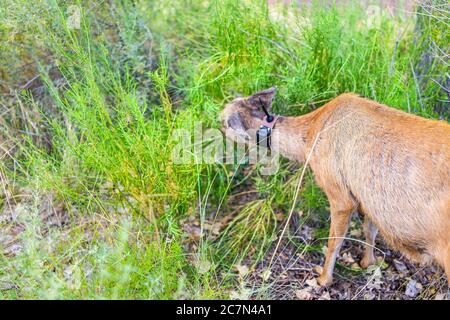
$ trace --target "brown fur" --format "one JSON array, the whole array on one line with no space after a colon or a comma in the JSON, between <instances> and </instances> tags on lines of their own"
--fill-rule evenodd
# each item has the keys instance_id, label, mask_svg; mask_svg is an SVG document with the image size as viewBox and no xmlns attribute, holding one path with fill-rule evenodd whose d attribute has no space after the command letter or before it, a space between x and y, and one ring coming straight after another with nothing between
<instances>
[{"instance_id":1,"label":"brown fur","mask_svg":"<svg viewBox=\"0 0 450 320\"><path fill-rule=\"evenodd\" d=\"M309 164L314 173L317 182L326 194L330 203L331 222L326 261L318 281L323 286L331 283L334 264L352 213L357 211L365 215L364 230L367 239L366 252L361 264L364 268L375 262L373 247L378 229L390 245L414 261L424 263L434 261L443 267L450 282L450 125L444 121L427 120L349 93L339 96L315 111L299 117L281 117L273 132L272 148L292 160L304 163L310 153ZM236 141L244 130L257 130L264 115L259 109L259 97L270 107L275 91L274 87L249 97L236 99L227 105L222 114L224 127L234 131ZM256 138L250 135L252 144Z\"/></svg>"}]
</instances>

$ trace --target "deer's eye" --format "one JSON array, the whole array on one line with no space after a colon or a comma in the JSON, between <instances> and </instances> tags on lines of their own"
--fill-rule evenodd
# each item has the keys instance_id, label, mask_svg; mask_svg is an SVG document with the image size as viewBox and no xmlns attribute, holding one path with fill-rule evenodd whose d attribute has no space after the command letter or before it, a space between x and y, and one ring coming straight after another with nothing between
<instances>
[{"instance_id":1,"label":"deer's eye","mask_svg":"<svg viewBox=\"0 0 450 320\"><path fill-rule=\"evenodd\" d=\"M265 116L266 115L262 112L258 110L251 110L251 113L250 113L252 117L261 119L262 120Z\"/></svg>"}]
</instances>

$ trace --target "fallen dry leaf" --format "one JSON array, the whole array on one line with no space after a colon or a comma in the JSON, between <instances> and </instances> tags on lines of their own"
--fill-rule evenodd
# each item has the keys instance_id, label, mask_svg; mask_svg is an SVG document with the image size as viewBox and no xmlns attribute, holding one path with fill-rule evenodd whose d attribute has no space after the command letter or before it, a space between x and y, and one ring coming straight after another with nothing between
<instances>
[{"instance_id":1,"label":"fallen dry leaf","mask_svg":"<svg viewBox=\"0 0 450 320\"><path fill-rule=\"evenodd\" d=\"M382 277L382 275L380 267L374 266L372 266L368 268L368 271L371 270L371 267L374 267L372 275L367 286L367 288L372 289L380 290L383 283L381 279Z\"/></svg>"},{"instance_id":2,"label":"fallen dry leaf","mask_svg":"<svg viewBox=\"0 0 450 320\"><path fill-rule=\"evenodd\" d=\"M342 261L346 264L351 264L355 263L355 261L352 256L350 252L345 252L342 256Z\"/></svg>"},{"instance_id":3,"label":"fallen dry leaf","mask_svg":"<svg viewBox=\"0 0 450 320\"><path fill-rule=\"evenodd\" d=\"M198 273L203 274L209 271L211 267L211 263L209 261L205 260L197 262Z\"/></svg>"},{"instance_id":4,"label":"fallen dry leaf","mask_svg":"<svg viewBox=\"0 0 450 320\"><path fill-rule=\"evenodd\" d=\"M315 288L319 287L318 282L317 284L317 279L315 278L311 278L313 279L309 279L305 281L306 284L311 287Z\"/></svg>"},{"instance_id":5,"label":"fallen dry leaf","mask_svg":"<svg viewBox=\"0 0 450 320\"><path fill-rule=\"evenodd\" d=\"M447 294L444 293L440 293L436 295L434 300L446 300L447 298Z\"/></svg>"},{"instance_id":6,"label":"fallen dry leaf","mask_svg":"<svg viewBox=\"0 0 450 320\"><path fill-rule=\"evenodd\" d=\"M296 290L295 293L296 297L300 300L310 300L314 297L313 296L310 291L310 288L307 287L300 290Z\"/></svg>"},{"instance_id":7,"label":"fallen dry leaf","mask_svg":"<svg viewBox=\"0 0 450 320\"><path fill-rule=\"evenodd\" d=\"M319 298L319 300L329 300L331 299L330 295L328 291L324 291L322 295Z\"/></svg>"},{"instance_id":8,"label":"fallen dry leaf","mask_svg":"<svg viewBox=\"0 0 450 320\"><path fill-rule=\"evenodd\" d=\"M394 259L393 262L395 269L400 273L405 273L403 272L407 271L407 269L406 265L401 261L396 259Z\"/></svg>"},{"instance_id":9,"label":"fallen dry leaf","mask_svg":"<svg viewBox=\"0 0 450 320\"><path fill-rule=\"evenodd\" d=\"M235 267L239 274L239 275L241 278L246 276L249 272L249 268L247 266L243 265L236 265Z\"/></svg>"},{"instance_id":10,"label":"fallen dry leaf","mask_svg":"<svg viewBox=\"0 0 450 320\"><path fill-rule=\"evenodd\" d=\"M369 292L365 294L364 295L364 300L374 300L376 296L373 292Z\"/></svg>"},{"instance_id":11,"label":"fallen dry leaf","mask_svg":"<svg viewBox=\"0 0 450 320\"><path fill-rule=\"evenodd\" d=\"M415 280L413 280L411 279L408 283L405 290L405 295L406 295L412 298L416 297L421 291L423 287L422 286L422 285Z\"/></svg>"},{"instance_id":12,"label":"fallen dry leaf","mask_svg":"<svg viewBox=\"0 0 450 320\"><path fill-rule=\"evenodd\" d=\"M357 238L361 237L362 233L361 229L354 229L350 231L350 236Z\"/></svg>"},{"instance_id":13,"label":"fallen dry leaf","mask_svg":"<svg viewBox=\"0 0 450 320\"><path fill-rule=\"evenodd\" d=\"M250 297L252 292L249 288L241 287L239 291L231 291L230 296L231 299L234 300L248 300Z\"/></svg>"},{"instance_id":14,"label":"fallen dry leaf","mask_svg":"<svg viewBox=\"0 0 450 320\"><path fill-rule=\"evenodd\" d=\"M268 269L264 271L260 274L260 277L265 281L269 280L269 279L271 275L271 271Z\"/></svg>"}]
</instances>

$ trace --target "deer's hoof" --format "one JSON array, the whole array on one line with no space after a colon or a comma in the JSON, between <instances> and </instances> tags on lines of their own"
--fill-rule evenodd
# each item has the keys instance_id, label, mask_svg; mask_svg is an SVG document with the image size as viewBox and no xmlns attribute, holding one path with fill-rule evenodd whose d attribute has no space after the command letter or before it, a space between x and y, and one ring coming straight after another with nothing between
<instances>
[{"instance_id":1,"label":"deer's hoof","mask_svg":"<svg viewBox=\"0 0 450 320\"><path fill-rule=\"evenodd\" d=\"M376 260L375 257L371 256L373 257L364 256L362 260L360 262L360 266L365 269L372 265L376 264Z\"/></svg>"},{"instance_id":2,"label":"deer's hoof","mask_svg":"<svg viewBox=\"0 0 450 320\"><path fill-rule=\"evenodd\" d=\"M326 276L322 275L318 277L317 280L318 285L322 286L323 287L327 287L331 285L333 280L334 279L330 276Z\"/></svg>"}]
</instances>

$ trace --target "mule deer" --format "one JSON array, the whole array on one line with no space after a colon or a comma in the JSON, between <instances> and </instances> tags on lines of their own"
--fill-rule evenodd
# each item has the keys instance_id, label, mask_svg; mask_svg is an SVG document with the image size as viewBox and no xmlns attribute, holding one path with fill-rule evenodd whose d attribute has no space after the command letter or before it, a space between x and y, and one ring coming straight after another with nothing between
<instances>
[{"instance_id":1,"label":"mule deer","mask_svg":"<svg viewBox=\"0 0 450 320\"><path fill-rule=\"evenodd\" d=\"M308 162L318 184L327 195L330 205L331 221L326 259L318 280L319 285L328 285L332 283L332 275L336 259L347 230L352 213L357 211L364 215L365 252L361 262L362 267L367 267L375 262L374 249L375 240L378 230L392 248L398 250L415 262L426 263L434 261L443 267L450 283L450 125L444 121L429 120L406 113L347 92L339 96L312 112L298 117L279 117L273 130L271 146L273 150L290 159L302 163ZM257 93L247 98L238 98L227 104L222 113L223 128L231 132L233 140L249 138L249 144L256 144L256 137L247 133L257 129L266 122L266 115L260 108L261 103L270 110L275 91L275 87Z\"/></svg>"}]
</instances>

